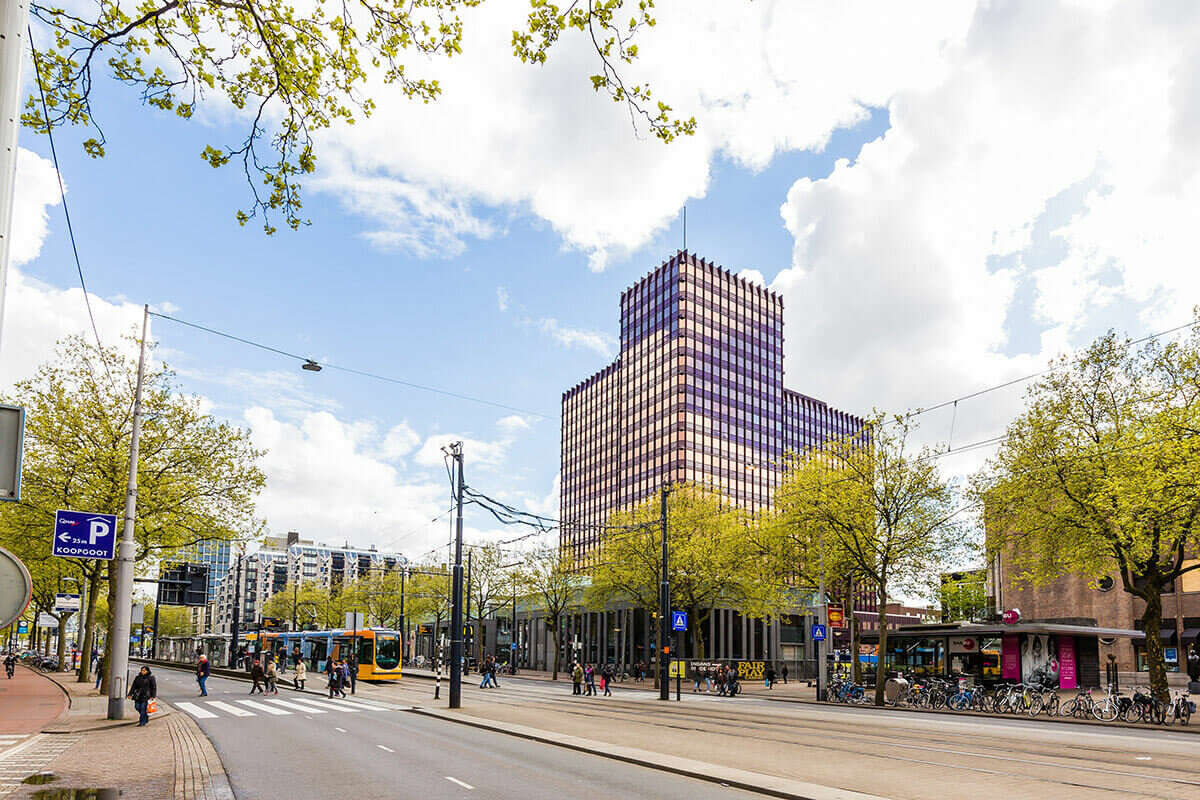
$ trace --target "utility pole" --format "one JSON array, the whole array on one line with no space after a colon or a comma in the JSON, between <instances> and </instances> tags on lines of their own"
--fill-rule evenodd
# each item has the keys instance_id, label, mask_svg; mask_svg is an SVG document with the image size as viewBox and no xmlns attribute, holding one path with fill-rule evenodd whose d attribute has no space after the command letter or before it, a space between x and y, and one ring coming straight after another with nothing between
<instances>
[{"instance_id":1,"label":"utility pole","mask_svg":"<svg viewBox=\"0 0 1200 800\"><path fill-rule=\"evenodd\" d=\"M826 592L826 580L824 560L824 542L823 527L819 533L819 565L820 569L819 582L819 620L825 631L825 637L818 642L818 673L817 698L818 702L823 701L826 689L828 676L827 653L827 645L829 633L828 624L828 604Z\"/></svg>"},{"instance_id":2,"label":"utility pole","mask_svg":"<svg viewBox=\"0 0 1200 800\"><path fill-rule=\"evenodd\" d=\"M28 42L27 37L29 14L29 0L7 0L0 4L0 92L0 332L2 332L8 267L11 251L11 230L14 201L16 164L18 153L19 114L22 103L21 67Z\"/></svg>"},{"instance_id":3,"label":"utility pole","mask_svg":"<svg viewBox=\"0 0 1200 800\"><path fill-rule=\"evenodd\" d=\"M463 469L463 443L459 441L450 446L450 452L457 465L455 494L456 512L453 571L452 576L452 601L451 616L449 709L461 708L461 689L463 646L463 565L462 561L464 480Z\"/></svg>"},{"instance_id":4,"label":"utility pole","mask_svg":"<svg viewBox=\"0 0 1200 800\"><path fill-rule=\"evenodd\" d=\"M469 661L474 652L475 631L472 626L471 604L472 600L472 557L473 551L468 550L467 555L466 582L465 617L467 626L470 632L466 637L466 644L467 662L465 671L468 675L470 671L469 665Z\"/></svg>"},{"instance_id":5,"label":"utility pole","mask_svg":"<svg viewBox=\"0 0 1200 800\"><path fill-rule=\"evenodd\" d=\"M670 693L668 674L670 648L668 644L671 612L670 605L670 588L668 578L667 505L668 489L664 486L661 492L661 576L658 643L660 654L659 658L660 684L660 700L669 701Z\"/></svg>"},{"instance_id":6,"label":"utility pole","mask_svg":"<svg viewBox=\"0 0 1200 800\"><path fill-rule=\"evenodd\" d=\"M122 534L115 565L115 584L111 611L113 615L113 641L109 641L108 678L109 682L108 719L115 720L125 719L125 696L128 690L125 681L128 665L132 597L136 548L134 533L137 501L138 457L141 428L146 343L148 336L149 314L148 305L145 305L132 422L129 471Z\"/></svg>"},{"instance_id":7,"label":"utility pole","mask_svg":"<svg viewBox=\"0 0 1200 800\"><path fill-rule=\"evenodd\" d=\"M160 568L160 579L156 585L156 592L155 609L153 619L153 644L151 652L151 660L157 659L157 643L159 636L159 629L160 609L162 602L162 588L163 584L161 579L162 575Z\"/></svg>"},{"instance_id":8,"label":"utility pole","mask_svg":"<svg viewBox=\"0 0 1200 800\"><path fill-rule=\"evenodd\" d=\"M292 631L294 632L298 630L297 625L297 612L298 592L299 576L300 572L298 568L297 573L297 579L293 584L293 601L292 624Z\"/></svg>"},{"instance_id":9,"label":"utility pole","mask_svg":"<svg viewBox=\"0 0 1200 800\"><path fill-rule=\"evenodd\" d=\"M400 574L401 579L400 598L400 618L402 638L402 664L407 659L408 637L408 625L405 613L405 589L406 567L401 567Z\"/></svg>"},{"instance_id":10,"label":"utility pole","mask_svg":"<svg viewBox=\"0 0 1200 800\"><path fill-rule=\"evenodd\" d=\"M237 557L231 630L232 638L229 659L229 668L234 669L238 667L237 660L239 649L240 630L239 630L241 603L240 593L242 581L241 576L243 555L240 551Z\"/></svg>"}]
</instances>

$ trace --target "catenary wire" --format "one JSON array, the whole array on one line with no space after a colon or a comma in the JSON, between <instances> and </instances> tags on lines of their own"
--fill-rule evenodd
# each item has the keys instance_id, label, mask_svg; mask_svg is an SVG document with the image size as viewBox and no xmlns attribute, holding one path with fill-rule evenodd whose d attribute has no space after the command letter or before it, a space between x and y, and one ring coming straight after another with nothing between
<instances>
[{"instance_id":1,"label":"catenary wire","mask_svg":"<svg viewBox=\"0 0 1200 800\"><path fill-rule=\"evenodd\" d=\"M72 251L91 327L98 346L99 355L112 388L117 391L116 383L109 366L99 334L86 284L68 207L61 171L58 160L43 87L38 70L38 54L34 46L31 26L26 27L35 70L35 79L37 83L44 117L47 125L47 134L65 219Z\"/></svg>"}]
</instances>

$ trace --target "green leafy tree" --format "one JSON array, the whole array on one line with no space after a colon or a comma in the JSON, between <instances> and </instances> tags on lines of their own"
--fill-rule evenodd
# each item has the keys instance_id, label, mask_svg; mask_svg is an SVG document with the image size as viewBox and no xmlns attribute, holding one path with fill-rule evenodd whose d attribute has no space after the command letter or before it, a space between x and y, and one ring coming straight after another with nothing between
<instances>
[{"instance_id":1,"label":"green leafy tree","mask_svg":"<svg viewBox=\"0 0 1200 800\"><path fill-rule=\"evenodd\" d=\"M263 606L263 616L279 617L289 623L294 619L300 628L311 625L321 629L343 628L346 611L355 610L353 597L349 592L332 590L314 583L301 582L297 588L289 584L266 600Z\"/></svg>"},{"instance_id":2,"label":"green leafy tree","mask_svg":"<svg viewBox=\"0 0 1200 800\"><path fill-rule=\"evenodd\" d=\"M519 572L522 595L528 598L531 610L541 610L547 630L551 635L554 647L552 680L557 680L560 669L562 622L567 609L579 603L582 589L582 582L566 552L554 545L544 545L534 549L523 559L524 563Z\"/></svg>"},{"instance_id":3,"label":"green leafy tree","mask_svg":"<svg viewBox=\"0 0 1200 800\"><path fill-rule=\"evenodd\" d=\"M821 562L844 575L850 570L875 587L878 596L880 641L875 680L875 704L883 704L888 628L885 610L893 593L934 594L940 565L956 560L964 544L964 528L956 521L960 512L952 486L939 475L933 449L926 447L915 453L909 439L914 429L908 417L897 416L890 420L878 413L868 424L867 433L831 441L792 458L776 495L776 504L798 533L788 564L800 565L806 575L819 574Z\"/></svg>"},{"instance_id":4,"label":"green leafy tree","mask_svg":"<svg viewBox=\"0 0 1200 800\"><path fill-rule=\"evenodd\" d=\"M987 611L986 573L982 570L972 570L966 572L943 575L939 591L939 596L941 607L941 617L943 622L979 620Z\"/></svg>"},{"instance_id":5,"label":"green leafy tree","mask_svg":"<svg viewBox=\"0 0 1200 800\"><path fill-rule=\"evenodd\" d=\"M1169 697L1161 638L1162 596L1181 576L1200 567L1194 559L1200 551L1200 353L1200 332L1194 326L1185 340L1162 345L1156 339L1138 345L1111 332L1097 340L1079 358L1062 359L1028 391L1025 411L1009 426L1003 445L976 482L976 492L984 505L989 556L1006 560L1010 575L1019 583L1041 585L1069 573L1097 580L1116 571L1122 589L1141 602L1147 664L1153 693L1165 702Z\"/></svg>"},{"instance_id":6,"label":"green leafy tree","mask_svg":"<svg viewBox=\"0 0 1200 800\"><path fill-rule=\"evenodd\" d=\"M786 599L778 590L778 582L762 582L764 562L751 546L754 540L748 529L757 522L731 505L717 490L691 484L677 484L669 488L667 499L668 580L670 584L672 607L688 612L693 654L703 660L706 650L705 627L717 606L724 605L750 615L771 616ZM630 602L652 615L657 615L662 571L661 547L662 495L651 496L626 511L615 512L610 518L610 531L602 543L594 565L589 568L591 581L584 598L592 608L604 608L618 602Z\"/></svg>"},{"instance_id":7,"label":"green leafy tree","mask_svg":"<svg viewBox=\"0 0 1200 800\"><path fill-rule=\"evenodd\" d=\"M480 632L490 604L494 605L498 597L511 596L512 581L504 567L504 556L497 544L491 543L471 548L471 573L470 577L471 597L474 624L472 642L472 655L481 660L482 639Z\"/></svg>"},{"instance_id":8,"label":"green leafy tree","mask_svg":"<svg viewBox=\"0 0 1200 800\"><path fill-rule=\"evenodd\" d=\"M215 169L234 161L244 171L253 196L249 209L237 212L241 224L262 212L265 231L275 232L268 215L278 211L292 229L303 224L300 179L316 169L315 135L323 129L371 115L376 105L369 93L382 84L396 85L408 99L429 104L443 92L438 80L414 74L407 61L424 68L433 60L460 55L465 25L459 14L483 0L316 0L298 7L282 0L95 0L92 12L81 15L73 8L32 2L31 13L53 36L33 60L43 96L29 96L22 123L42 132L63 124L93 126L98 133L83 144L93 158L105 155L105 137L94 106L97 71L107 69L116 80L139 91L143 103L187 120L210 94L230 104L249 120L245 137L231 145L208 145L200 156ZM653 0L640 0L632 11L624 10L624 0L584 0L563 9L544 0L532 0L526 27L512 33L513 54L525 62L542 65L564 32L579 32L594 51L600 68L591 78L593 89L627 105L636 126L640 119L663 142L694 131L696 121L676 118L669 106L653 97L649 84L628 84L619 72L638 57L636 39L643 29L654 25Z\"/></svg>"},{"instance_id":9,"label":"green leafy tree","mask_svg":"<svg viewBox=\"0 0 1200 800\"><path fill-rule=\"evenodd\" d=\"M343 589L347 602L354 610L363 612L368 625L375 624L380 626L394 629L400 626L402 618L401 593L401 577L398 571L390 571L374 570L350 584Z\"/></svg>"},{"instance_id":10,"label":"green leafy tree","mask_svg":"<svg viewBox=\"0 0 1200 800\"><path fill-rule=\"evenodd\" d=\"M80 335L61 340L54 361L41 365L32 378L19 382L4 402L26 407L26 423L22 499L0 506L0 545L28 552L31 548L47 558L57 508L122 514L126 495L136 365L114 349L101 350ZM143 572L170 555L203 541L233 541L256 532L262 524L254 517L254 501L265 480L256 463L261 453L251 445L248 432L204 414L198 398L178 393L171 370L161 364L147 370L144 389L142 429L138 468L138 499L135 523L135 561ZM103 561L71 560L89 582L83 651L90 652L98 602L115 591L116 570L110 570L107 586L102 579Z\"/></svg>"}]
</instances>

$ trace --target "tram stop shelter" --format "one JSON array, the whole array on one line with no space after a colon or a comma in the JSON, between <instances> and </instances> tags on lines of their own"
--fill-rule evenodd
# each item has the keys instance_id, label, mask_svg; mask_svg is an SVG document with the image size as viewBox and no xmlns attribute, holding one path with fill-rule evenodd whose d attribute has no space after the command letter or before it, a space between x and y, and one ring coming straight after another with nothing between
<instances>
[{"instance_id":1,"label":"tram stop shelter","mask_svg":"<svg viewBox=\"0 0 1200 800\"><path fill-rule=\"evenodd\" d=\"M900 672L907 677L940 676L953 679L962 678L977 684L989 684L1001 681L1037 681L1063 689L1098 688L1102 685L1107 654L1119 639L1140 640L1145 636L1141 631L1103 628L1093 625L1030 621L1011 624L946 623L902 626L888 631L886 653L878 654L879 632L863 632L860 639L864 651L883 656L886 670Z\"/></svg>"}]
</instances>

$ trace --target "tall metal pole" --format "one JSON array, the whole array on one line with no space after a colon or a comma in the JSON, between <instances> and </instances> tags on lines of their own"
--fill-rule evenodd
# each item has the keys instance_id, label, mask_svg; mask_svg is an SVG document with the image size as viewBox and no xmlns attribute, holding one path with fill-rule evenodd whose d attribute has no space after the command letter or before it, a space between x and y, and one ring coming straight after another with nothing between
<instances>
[{"instance_id":1,"label":"tall metal pole","mask_svg":"<svg viewBox=\"0 0 1200 800\"><path fill-rule=\"evenodd\" d=\"M664 487L661 491L661 576L658 644L659 648L660 676L660 700L669 701L670 693L668 674L670 648L668 644L670 624L670 590L668 578L667 508L668 489Z\"/></svg>"},{"instance_id":2,"label":"tall metal pole","mask_svg":"<svg viewBox=\"0 0 1200 800\"><path fill-rule=\"evenodd\" d=\"M138 450L140 441L146 343L148 336L149 314L148 305L145 305L132 422L129 471L122 534L115 565L115 585L111 611L113 615L113 641L109 642L108 677L109 696L107 718L113 720L125 719L125 696L128 691L125 681L128 665L133 584L136 547L134 535L137 501Z\"/></svg>"},{"instance_id":3,"label":"tall metal pole","mask_svg":"<svg viewBox=\"0 0 1200 800\"><path fill-rule=\"evenodd\" d=\"M162 592L161 571L160 574L160 580L156 585L156 595L155 608L153 620L153 644L151 652L151 659L157 659L157 641L159 637L159 630L160 608L162 601Z\"/></svg>"},{"instance_id":4,"label":"tall metal pole","mask_svg":"<svg viewBox=\"0 0 1200 800\"><path fill-rule=\"evenodd\" d=\"M453 570L452 575L452 601L451 616L449 708L461 708L461 690L463 643L463 565L462 560L464 480L463 469L463 446L461 441L452 445L451 451L457 464L456 497L456 515Z\"/></svg>"},{"instance_id":5,"label":"tall metal pole","mask_svg":"<svg viewBox=\"0 0 1200 800\"><path fill-rule=\"evenodd\" d=\"M466 637L466 649L467 659L465 673L469 674L470 670L469 665L469 660L474 654L475 631L472 626L472 616L471 612L472 594L472 557L473 551L468 550L467 555L466 580L465 614L466 625L469 631Z\"/></svg>"},{"instance_id":6,"label":"tall metal pole","mask_svg":"<svg viewBox=\"0 0 1200 800\"><path fill-rule=\"evenodd\" d=\"M405 612L405 588L406 568L402 567L400 573L401 580L400 597L400 618L402 638L402 663L407 659L408 645L408 624Z\"/></svg>"},{"instance_id":7,"label":"tall metal pole","mask_svg":"<svg viewBox=\"0 0 1200 800\"><path fill-rule=\"evenodd\" d=\"M826 688L828 675L827 654L827 645L829 633L827 612L828 606L826 591L826 579L824 561L823 528L819 533L819 563L820 567L819 584L819 620L825 631L825 637L818 642L818 674L817 697L818 701L823 701Z\"/></svg>"},{"instance_id":8,"label":"tall metal pole","mask_svg":"<svg viewBox=\"0 0 1200 800\"><path fill-rule=\"evenodd\" d=\"M19 112L22 102L21 68L27 45L27 29L29 17L29 4L27 0L7 0L0 4L0 333L3 327L7 274L11 251L11 231L18 150L18 135L20 127Z\"/></svg>"}]
</instances>

